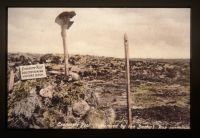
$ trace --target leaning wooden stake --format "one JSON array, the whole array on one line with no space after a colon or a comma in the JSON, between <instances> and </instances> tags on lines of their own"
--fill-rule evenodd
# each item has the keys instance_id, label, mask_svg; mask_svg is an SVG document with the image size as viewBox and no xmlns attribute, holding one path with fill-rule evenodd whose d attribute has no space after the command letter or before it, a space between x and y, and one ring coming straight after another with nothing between
<instances>
[{"instance_id":1,"label":"leaning wooden stake","mask_svg":"<svg viewBox=\"0 0 200 138\"><path fill-rule=\"evenodd\" d=\"M132 119L131 106L131 102L130 87L130 75L129 60L129 49L128 42L128 38L126 34L124 34L124 38L125 54L125 59L126 75L126 84L127 96L127 100L128 116L128 128L131 128L132 124Z\"/></svg>"},{"instance_id":2,"label":"leaning wooden stake","mask_svg":"<svg viewBox=\"0 0 200 138\"><path fill-rule=\"evenodd\" d=\"M8 86L8 92L10 92L13 88L14 84L14 80L15 74L13 70L11 70L10 73L9 81Z\"/></svg>"}]
</instances>

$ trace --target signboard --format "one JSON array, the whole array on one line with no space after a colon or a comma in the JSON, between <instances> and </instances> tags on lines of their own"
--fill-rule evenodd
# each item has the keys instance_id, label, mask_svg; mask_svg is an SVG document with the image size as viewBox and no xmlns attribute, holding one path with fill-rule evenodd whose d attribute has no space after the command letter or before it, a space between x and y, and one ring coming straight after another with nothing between
<instances>
[{"instance_id":1,"label":"signboard","mask_svg":"<svg viewBox=\"0 0 200 138\"><path fill-rule=\"evenodd\" d=\"M46 73L45 66L44 64L35 64L37 65L32 65L20 66L20 70L21 80L33 79L38 78L42 78L46 77Z\"/></svg>"}]
</instances>

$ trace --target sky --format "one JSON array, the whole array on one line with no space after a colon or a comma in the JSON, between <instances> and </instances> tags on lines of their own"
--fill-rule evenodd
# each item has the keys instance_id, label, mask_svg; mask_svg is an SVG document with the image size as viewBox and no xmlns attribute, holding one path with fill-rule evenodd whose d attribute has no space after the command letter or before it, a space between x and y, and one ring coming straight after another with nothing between
<instances>
[{"instance_id":1,"label":"sky","mask_svg":"<svg viewBox=\"0 0 200 138\"><path fill-rule=\"evenodd\" d=\"M55 22L55 18L63 11L75 11L77 15L73 17L74 24L67 30L67 42L69 54L73 54L92 55L113 57L122 58L124 57L124 43L123 41L124 33L128 35L129 51L130 58L190 58L190 8L8 8L8 52L42 53L42 54L49 53L63 53L63 47L61 33L61 27Z\"/></svg>"}]
</instances>

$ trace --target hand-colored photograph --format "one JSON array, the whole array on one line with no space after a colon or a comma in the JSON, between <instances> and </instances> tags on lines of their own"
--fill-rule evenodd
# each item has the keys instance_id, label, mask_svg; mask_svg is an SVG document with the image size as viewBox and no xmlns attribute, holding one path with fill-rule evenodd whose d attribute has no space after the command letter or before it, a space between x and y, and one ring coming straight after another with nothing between
<instances>
[{"instance_id":1,"label":"hand-colored photograph","mask_svg":"<svg viewBox=\"0 0 200 138\"><path fill-rule=\"evenodd\" d=\"M8 10L7 68L7 128L18 129L190 129L190 59L191 55L190 48L190 22L191 8L73 8L19 8L9 7Z\"/></svg>"}]
</instances>

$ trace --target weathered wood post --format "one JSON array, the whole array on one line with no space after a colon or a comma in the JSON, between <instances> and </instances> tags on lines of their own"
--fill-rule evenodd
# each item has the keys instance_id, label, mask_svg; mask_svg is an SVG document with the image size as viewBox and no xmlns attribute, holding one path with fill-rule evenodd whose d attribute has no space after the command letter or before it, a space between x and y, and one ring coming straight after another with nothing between
<instances>
[{"instance_id":1,"label":"weathered wood post","mask_svg":"<svg viewBox=\"0 0 200 138\"><path fill-rule=\"evenodd\" d=\"M13 70L11 70L10 73L8 87L8 92L9 92L13 89L14 83L15 74Z\"/></svg>"},{"instance_id":2,"label":"weathered wood post","mask_svg":"<svg viewBox=\"0 0 200 138\"><path fill-rule=\"evenodd\" d=\"M74 22L69 20L77 14L73 11L69 11L71 12L63 12L56 17L55 22L59 24L61 27L61 34L63 42L64 55L65 69L65 75L67 76L69 75L68 64L68 57L69 59L68 50L67 44L66 42L67 34L66 30L70 28L70 27L73 23Z\"/></svg>"},{"instance_id":3,"label":"weathered wood post","mask_svg":"<svg viewBox=\"0 0 200 138\"><path fill-rule=\"evenodd\" d=\"M126 84L127 98L127 102L128 116L127 115L128 119L128 128L131 128L132 124L132 119L131 106L131 102L130 87L130 74L129 59L129 53L128 38L126 33L124 34L124 38L125 54L125 59L126 75Z\"/></svg>"}]
</instances>

